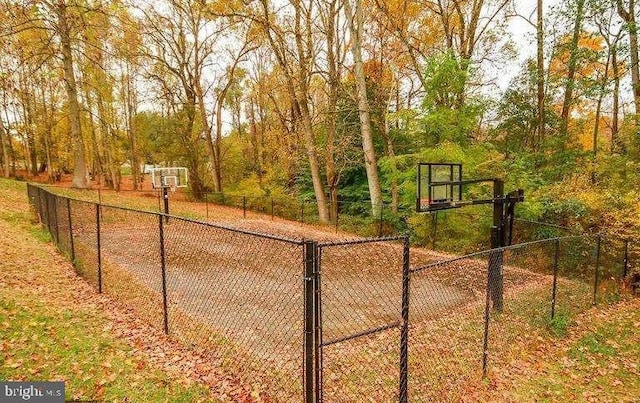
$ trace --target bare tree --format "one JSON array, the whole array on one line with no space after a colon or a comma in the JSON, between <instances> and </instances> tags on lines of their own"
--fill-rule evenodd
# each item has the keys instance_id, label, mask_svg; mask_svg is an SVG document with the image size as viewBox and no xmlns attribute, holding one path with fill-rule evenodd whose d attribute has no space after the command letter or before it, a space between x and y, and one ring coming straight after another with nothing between
<instances>
[{"instance_id":1,"label":"bare tree","mask_svg":"<svg viewBox=\"0 0 640 403\"><path fill-rule=\"evenodd\" d=\"M359 115L365 166L367 176L373 216L378 216L382 207L382 196L379 177L378 173L377 160L374 147L371 125L370 107L367 95L367 91L362 54L362 37L363 21L361 0L355 0L355 9L351 8L350 0L345 0L344 5L351 36L351 48L354 61L354 74L356 86L356 96L358 103L358 111Z\"/></svg>"}]
</instances>

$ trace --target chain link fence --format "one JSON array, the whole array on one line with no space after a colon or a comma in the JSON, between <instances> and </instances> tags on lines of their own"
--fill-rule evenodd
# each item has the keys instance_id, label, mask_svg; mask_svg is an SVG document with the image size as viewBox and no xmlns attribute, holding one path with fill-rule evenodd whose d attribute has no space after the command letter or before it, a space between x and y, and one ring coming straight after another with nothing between
<instances>
[{"instance_id":1,"label":"chain link fence","mask_svg":"<svg viewBox=\"0 0 640 403\"><path fill-rule=\"evenodd\" d=\"M30 185L28 191L30 201L61 252L68 255L78 273L97 289L124 303L141 318L192 346L210 353L216 364L238 377L255 399L274 401L300 400L303 395L304 333L304 241L219 226L168 215L70 199Z\"/></svg>"},{"instance_id":2,"label":"chain link fence","mask_svg":"<svg viewBox=\"0 0 640 403\"><path fill-rule=\"evenodd\" d=\"M381 401L450 401L464 396L468 385L494 373L512 370L523 347L552 341L565 333L576 315L592 306L615 301L637 281L638 246L627 241L595 236L563 236L460 256L410 252L408 236L323 242L278 236L157 213L73 199L55 194L30 184L27 191L32 206L61 252L67 255L80 275L101 292L105 292L134 310L136 315L195 348L208 352L214 364L238 376L256 400L271 401L344 402Z\"/></svg>"}]
</instances>

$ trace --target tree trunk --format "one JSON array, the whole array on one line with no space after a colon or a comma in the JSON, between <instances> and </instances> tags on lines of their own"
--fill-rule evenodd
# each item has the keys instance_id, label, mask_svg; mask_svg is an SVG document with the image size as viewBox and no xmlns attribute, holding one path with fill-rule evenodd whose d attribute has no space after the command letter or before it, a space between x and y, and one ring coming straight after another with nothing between
<instances>
[{"instance_id":1,"label":"tree trunk","mask_svg":"<svg viewBox=\"0 0 640 403\"><path fill-rule=\"evenodd\" d=\"M636 127L634 141L635 148L640 148L640 74L638 40L638 36L635 12L635 0L629 0L629 10L623 8L622 0L616 0L617 10L621 18L625 21L629 35L629 41L630 65L635 111L635 118Z\"/></svg>"},{"instance_id":2,"label":"tree trunk","mask_svg":"<svg viewBox=\"0 0 640 403\"><path fill-rule=\"evenodd\" d=\"M309 92L308 83L310 75L309 69L310 55L313 50L311 40L311 15L305 15L305 24L306 36L301 27L302 8L299 0L294 1L295 11L295 35L298 58L299 58L297 72L297 90L295 94L304 136L305 145L309 162L315 196L317 204L320 222L325 223L329 222L329 211L325 193L324 185L322 180L316 147L315 135L308 103ZM292 80L290 85L295 88Z\"/></svg>"},{"instance_id":3,"label":"tree trunk","mask_svg":"<svg viewBox=\"0 0 640 403\"><path fill-rule=\"evenodd\" d=\"M560 130L561 141L559 149L564 150L566 147L566 143L568 140L568 124L571 107L574 101L573 96L573 92L575 85L575 76L577 68L579 54L578 49L579 40L584 12L584 6L585 0L577 0L576 3L577 8L575 18L574 28L569 50L569 59L567 69L567 73L565 81L565 91L561 115Z\"/></svg>"},{"instance_id":4,"label":"tree trunk","mask_svg":"<svg viewBox=\"0 0 640 403\"><path fill-rule=\"evenodd\" d=\"M598 96L596 107L595 122L593 132L593 137L592 152L593 156L592 171L591 178L592 184L596 184L596 174L595 170L598 147L599 127L599 123L601 115L602 104L606 89L608 79L609 69L609 65L611 58L611 47L608 53L606 62L605 69L600 86L600 90Z\"/></svg>"},{"instance_id":5,"label":"tree trunk","mask_svg":"<svg viewBox=\"0 0 640 403\"><path fill-rule=\"evenodd\" d=\"M614 85L613 92L612 120L611 137L611 153L623 151L619 144L619 109L620 87L620 80L617 56L617 45L612 48L612 65Z\"/></svg>"},{"instance_id":6,"label":"tree trunk","mask_svg":"<svg viewBox=\"0 0 640 403\"><path fill-rule=\"evenodd\" d=\"M335 158L336 158L335 146L336 136L336 116L338 95L338 91L340 84L340 80L336 58L336 49L335 20L337 16L336 5L336 1L334 0L329 3L329 8L327 12L326 37L327 51L328 77L328 98L327 103L326 126L327 134L326 145L325 166L328 186L329 190L330 218L332 222L337 221L339 209L338 191L339 175L336 168Z\"/></svg>"},{"instance_id":7,"label":"tree trunk","mask_svg":"<svg viewBox=\"0 0 640 403\"><path fill-rule=\"evenodd\" d=\"M131 75L129 64L127 64L127 69L125 90L126 90L125 96L127 115L127 132L130 148L131 174L132 176L133 190L138 190L140 186L140 157L138 153L137 138L135 123L135 117L137 113L137 102L135 90L135 86L132 82L133 79Z\"/></svg>"},{"instance_id":8,"label":"tree trunk","mask_svg":"<svg viewBox=\"0 0 640 403\"><path fill-rule=\"evenodd\" d=\"M91 163L91 171L94 182L98 178L102 178L103 174L103 169L102 158L101 158L97 132L93 118L90 118L88 122L90 135L91 147L93 150L93 160ZM90 111L90 116L94 110L93 105L93 100L91 95L89 91L85 91L86 107L87 110ZM98 179L98 183L100 183L100 179Z\"/></svg>"},{"instance_id":9,"label":"tree trunk","mask_svg":"<svg viewBox=\"0 0 640 403\"><path fill-rule=\"evenodd\" d=\"M222 120L223 104L226 91L224 91L218 98L216 105L216 133L215 138L214 147L216 158L214 161L215 181L218 185L217 192L223 192L222 178L221 169L221 161L222 157L221 153L222 137Z\"/></svg>"},{"instance_id":10,"label":"tree trunk","mask_svg":"<svg viewBox=\"0 0 640 403\"><path fill-rule=\"evenodd\" d=\"M65 87L68 99L69 119L71 132L72 150L74 157L74 167L72 183L72 187L79 188L87 188L87 174L84 145L81 128L80 111L78 100L77 86L75 77L72 51L70 30L67 19L67 6L63 1L59 1L56 9L58 20L58 32L61 42Z\"/></svg>"},{"instance_id":11,"label":"tree trunk","mask_svg":"<svg viewBox=\"0 0 640 403\"><path fill-rule=\"evenodd\" d=\"M213 186L215 192L222 192L220 168L220 155L218 152L219 148L215 146L214 141L212 138L212 128L207 118L204 100L204 92L200 80L197 80L195 85L196 97L197 97L200 121L203 129L205 142L211 160L212 170Z\"/></svg>"},{"instance_id":12,"label":"tree trunk","mask_svg":"<svg viewBox=\"0 0 640 403\"><path fill-rule=\"evenodd\" d=\"M271 21L272 16L268 0L260 0L262 14L260 22L263 26L270 46L278 63L282 69L287 91L292 101L294 126L301 130L307 155L318 212L320 222L325 223L329 222L329 215L324 186L321 175L316 147L315 134L313 128L308 102L309 94L308 83L310 75L309 70L310 56L313 49L310 34L311 22L311 15L304 15L305 20L306 38L301 23L303 10L299 0L292 0L291 3L295 10L295 25L293 34L295 38L296 50L289 48L285 42L274 38L274 32L279 30ZM296 62L289 62L288 57L292 54L298 55ZM280 112L279 116L286 128L286 120Z\"/></svg>"},{"instance_id":13,"label":"tree trunk","mask_svg":"<svg viewBox=\"0 0 640 403\"><path fill-rule=\"evenodd\" d=\"M624 8L621 0L617 0L616 2L618 14L625 22L629 33L630 57L631 63L630 65L633 91L636 115L640 116L640 68L638 64L639 60L637 27L635 17L635 0L629 0L629 9L627 10Z\"/></svg>"},{"instance_id":14,"label":"tree trunk","mask_svg":"<svg viewBox=\"0 0 640 403\"><path fill-rule=\"evenodd\" d=\"M2 161L3 175L5 178L9 178L11 173L10 166L8 144L8 139L9 133L5 129L4 124L2 118L0 118L0 144L2 148Z\"/></svg>"},{"instance_id":15,"label":"tree trunk","mask_svg":"<svg viewBox=\"0 0 640 403\"><path fill-rule=\"evenodd\" d=\"M376 217L379 216L382 206L382 198L376 158L371 127L370 107L368 102L366 85L362 55L361 50L361 39L363 20L362 15L361 0L356 0L355 10L351 8L350 0L345 0L344 4L349 28L351 35L351 48L354 61L354 74L356 86L356 94L358 102L359 114L365 163L372 208L372 215Z\"/></svg>"},{"instance_id":16,"label":"tree trunk","mask_svg":"<svg viewBox=\"0 0 640 403\"><path fill-rule=\"evenodd\" d=\"M537 0L537 23L536 27L537 55L537 75L536 79L537 83L537 126L538 138L533 148L539 150L545 139L545 101L544 78L544 57L543 4L543 0Z\"/></svg>"}]
</instances>

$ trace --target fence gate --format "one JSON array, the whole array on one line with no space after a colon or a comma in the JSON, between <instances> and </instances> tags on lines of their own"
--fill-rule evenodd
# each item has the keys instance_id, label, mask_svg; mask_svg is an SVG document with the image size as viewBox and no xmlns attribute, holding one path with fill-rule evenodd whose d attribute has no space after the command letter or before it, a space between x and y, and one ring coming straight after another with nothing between
<instances>
[{"instance_id":1,"label":"fence gate","mask_svg":"<svg viewBox=\"0 0 640 403\"><path fill-rule=\"evenodd\" d=\"M326 243L318 245L318 309L316 313L317 339L317 376L318 392L317 400L325 402L406 401L407 358L409 245L406 237Z\"/></svg>"}]
</instances>

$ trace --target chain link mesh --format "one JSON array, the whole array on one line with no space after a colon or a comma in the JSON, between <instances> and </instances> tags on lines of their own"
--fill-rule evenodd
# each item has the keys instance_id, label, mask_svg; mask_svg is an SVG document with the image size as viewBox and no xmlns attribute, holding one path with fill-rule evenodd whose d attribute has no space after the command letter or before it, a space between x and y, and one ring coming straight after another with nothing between
<instances>
[{"instance_id":1,"label":"chain link mesh","mask_svg":"<svg viewBox=\"0 0 640 403\"><path fill-rule=\"evenodd\" d=\"M136 314L194 347L209 351L218 364L249 385L256 398L269 401L301 401L311 378L316 381L316 399L328 402L395 401L451 401L465 395L465 388L487 375L517 368L522 347L550 343L565 332L577 315L595 304L614 302L637 275L637 246L627 241L593 236L571 236L543 240L457 257L409 250L407 238L370 239L317 243L195 221L182 218L65 198L30 185L27 193L34 210L60 250L72 259L78 273L98 289L127 304Z\"/></svg>"},{"instance_id":2,"label":"chain link mesh","mask_svg":"<svg viewBox=\"0 0 640 403\"><path fill-rule=\"evenodd\" d=\"M402 304L403 252L402 244L393 243L394 239L389 240L355 241L320 245L319 251L321 307L321 360L323 401L332 402L385 401L398 400L399 387L400 335Z\"/></svg>"}]
</instances>

